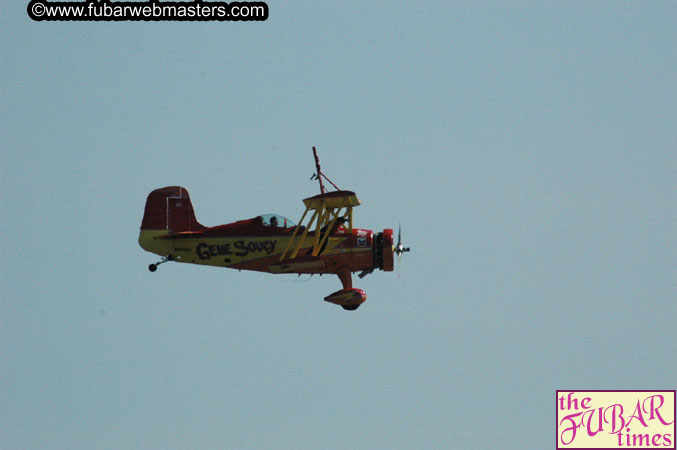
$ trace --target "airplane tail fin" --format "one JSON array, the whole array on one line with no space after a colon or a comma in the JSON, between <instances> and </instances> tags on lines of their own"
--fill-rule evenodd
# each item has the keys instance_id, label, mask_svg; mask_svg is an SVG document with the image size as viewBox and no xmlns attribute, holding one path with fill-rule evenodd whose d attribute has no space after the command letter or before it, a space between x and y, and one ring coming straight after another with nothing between
<instances>
[{"instance_id":1,"label":"airplane tail fin","mask_svg":"<svg viewBox=\"0 0 677 450\"><path fill-rule=\"evenodd\" d=\"M173 232L198 231L204 228L197 220L191 203L188 191L184 188L179 186L170 186L152 191L147 198L144 215L141 226L141 230L163 230L169 233Z\"/></svg>"}]
</instances>

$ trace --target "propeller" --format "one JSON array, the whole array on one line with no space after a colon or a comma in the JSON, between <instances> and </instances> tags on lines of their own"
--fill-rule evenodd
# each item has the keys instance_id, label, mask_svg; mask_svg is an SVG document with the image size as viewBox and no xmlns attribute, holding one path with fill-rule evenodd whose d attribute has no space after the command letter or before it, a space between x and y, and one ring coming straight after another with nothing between
<instances>
[{"instance_id":1,"label":"propeller","mask_svg":"<svg viewBox=\"0 0 677 450\"><path fill-rule=\"evenodd\" d=\"M396 245L393 250L397 254L398 262L398 278L401 278L401 268L402 264L401 257L402 253L411 251L409 247L404 247L401 241L401 223L398 226L398 240Z\"/></svg>"},{"instance_id":2,"label":"propeller","mask_svg":"<svg viewBox=\"0 0 677 450\"><path fill-rule=\"evenodd\" d=\"M394 251L398 256L398 258L402 256L400 255L405 252L409 252L410 248L409 247L405 247L402 245L401 238L401 225L399 225L398 230L398 241L395 247L394 246Z\"/></svg>"}]
</instances>

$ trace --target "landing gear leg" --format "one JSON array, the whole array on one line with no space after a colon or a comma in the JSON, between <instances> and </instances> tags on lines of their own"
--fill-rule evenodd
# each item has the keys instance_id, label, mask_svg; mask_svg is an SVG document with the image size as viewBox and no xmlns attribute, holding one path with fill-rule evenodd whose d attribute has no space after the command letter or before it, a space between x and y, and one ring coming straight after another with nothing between
<instances>
[{"instance_id":1,"label":"landing gear leg","mask_svg":"<svg viewBox=\"0 0 677 450\"><path fill-rule=\"evenodd\" d=\"M366 299L366 294L362 290L353 288L352 285L351 272L347 267L343 267L336 272L344 288L324 298L325 301L339 305L344 309L350 311L356 310Z\"/></svg>"},{"instance_id":2,"label":"landing gear leg","mask_svg":"<svg viewBox=\"0 0 677 450\"><path fill-rule=\"evenodd\" d=\"M165 257L162 258L162 260L156 263L152 264L149 265L148 268L150 272L154 272L157 270L158 266L159 265L169 261L174 261L174 259L175 259L173 255L170 254Z\"/></svg>"}]
</instances>

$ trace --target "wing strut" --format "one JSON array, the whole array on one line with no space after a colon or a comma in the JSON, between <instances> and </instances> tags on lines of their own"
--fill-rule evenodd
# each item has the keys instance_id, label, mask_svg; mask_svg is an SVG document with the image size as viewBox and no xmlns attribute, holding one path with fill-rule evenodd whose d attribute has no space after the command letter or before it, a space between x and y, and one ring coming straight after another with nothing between
<instances>
[{"instance_id":1,"label":"wing strut","mask_svg":"<svg viewBox=\"0 0 677 450\"><path fill-rule=\"evenodd\" d=\"M302 248L310 247L308 254L303 256L308 256L316 258L321 254L329 241L329 237L335 233L339 226L346 224L347 228L345 231L347 235L352 235L353 229L353 207L360 205L360 201L354 192L341 190L322 173L316 148L312 147L315 159L317 172L314 177L318 177L322 193L303 200L306 208L301 218L295 228L288 243L279 260L281 262L295 259ZM322 178L328 181L338 191L326 192ZM303 222L311 210L311 217L306 226Z\"/></svg>"}]
</instances>

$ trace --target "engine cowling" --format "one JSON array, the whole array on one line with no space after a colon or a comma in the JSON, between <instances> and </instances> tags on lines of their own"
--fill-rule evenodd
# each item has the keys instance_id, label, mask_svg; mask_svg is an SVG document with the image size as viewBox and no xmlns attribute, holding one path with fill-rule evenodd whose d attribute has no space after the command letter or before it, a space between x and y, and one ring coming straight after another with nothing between
<instances>
[{"instance_id":1,"label":"engine cowling","mask_svg":"<svg viewBox=\"0 0 677 450\"><path fill-rule=\"evenodd\" d=\"M374 267L384 271L394 271L394 250L393 229L384 229L382 233L379 233L374 236L373 252L374 256Z\"/></svg>"}]
</instances>

